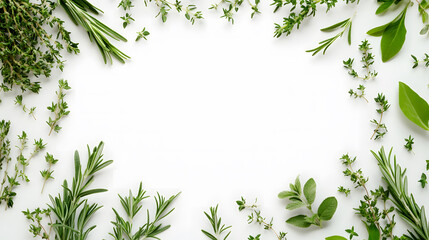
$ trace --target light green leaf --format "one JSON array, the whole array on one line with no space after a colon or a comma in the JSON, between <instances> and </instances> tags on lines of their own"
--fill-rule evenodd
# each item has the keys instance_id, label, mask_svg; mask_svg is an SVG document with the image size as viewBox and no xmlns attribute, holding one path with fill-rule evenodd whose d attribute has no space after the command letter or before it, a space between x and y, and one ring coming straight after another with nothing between
<instances>
[{"instance_id":1,"label":"light green leaf","mask_svg":"<svg viewBox=\"0 0 429 240\"><path fill-rule=\"evenodd\" d=\"M429 107L428 103L409 87L409 86L402 82L399 82L399 105L403 113L408 119L416 124L422 128L429 131Z\"/></svg>"},{"instance_id":2,"label":"light green leaf","mask_svg":"<svg viewBox=\"0 0 429 240\"><path fill-rule=\"evenodd\" d=\"M317 215L318 214L321 220L330 220L333 216L336 210L338 203L335 197L328 197L322 202L318 209Z\"/></svg>"},{"instance_id":3,"label":"light green leaf","mask_svg":"<svg viewBox=\"0 0 429 240\"><path fill-rule=\"evenodd\" d=\"M400 14L398 19L391 22L386 28L383 33L381 41L381 49L382 61L385 62L389 60L395 56L401 49L405 41L407 31L405 25L405 19L407 7Z\"/></svg>"},{"instance_id":4,"label":"light green leaf","mask_svg":"<svg viewBox=\"0 0 429 240\"><path fill-rule=\"evenodd\" d=\"M388 1L381 4L376 11L376 14L380 14L384 12L393 4L393 0L389 1Z\"/></svg>"},{"instance_id":5,"label":"light green leaf","mask_svg":"<svg viewBox=\"0 0 429 240\"><path fill-rule=\"evenodd\" d=\"M307 200L308 203L311 204L314 202L316 195L316 183L313 178L310 178L305 184L303 189L304 195Z\"/></svg>"},{"instance_id":6,"label":"light green leaf","mask_svg":"<svg viewBox=\"0 0 429 240\"><path fill-rule=\"evenodd\" d=\"M347 240L347 238L340 236L336 235L334 236L326 237L325 240Z\"/></svg>"},{"instance_id":7,"label":"light green leaf","mask_svg":"<svg viewBox=\"0 0 429 240\"><path fill-rule=\"evenodd\" d=\"M371 225L368 225L365 223L368 233L368 240L379 240L380 238L380 234L379 230L376 225L372 223Z\"/></svg>"},{"instance_id":8,"label":"light green leaf","mask_svg":"<svg viewBox=\"0 0 429 240\"><path fill-rule=\"evenodd\" d=\"M278 194L278 198L282 199L287 198L292 196L296 196L296 194L294 192L290 191L283 191Z\"/></svg>"},{"instance_id":9,"label":"light green leaf","mask_svg":"<svg viewBox=\"0 0 429 240\"><path fill-rule=\"evenodd\" d=\"M286 219L286 223L291 224L297 227L306 228L308 228L311 224L306 220L306 216L304 215L298 215L293 217L292 217L287 220Z\"/></svg>"},{"instance_id":10,"label":"light green leaf","mask_svg":"<svg viewBox=\"0 0 429 240\"><path fill-rule=\"evenodd\" d=\"M287 203L286 209L291 210L297 209L305 206L306 205L302 202L292 202L288 204Z\"/></svg>"}]
</instances>

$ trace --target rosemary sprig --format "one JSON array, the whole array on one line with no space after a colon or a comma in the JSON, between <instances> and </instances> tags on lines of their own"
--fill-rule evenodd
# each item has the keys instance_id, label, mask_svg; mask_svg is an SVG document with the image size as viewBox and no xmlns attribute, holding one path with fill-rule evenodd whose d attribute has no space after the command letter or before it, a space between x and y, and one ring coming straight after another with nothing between
<instances>
[{"instance_id":1,"label":"rosemary sprig","mask_svg":"<svg viewBox=\"0 0 429 240\"><path fill-rule=\"evenodd\" d=\"M323 50L323 54L325 54L327 50L338 38L342 37L345 32L348 31L348 44L351 45L351 36L352 22L352 18L347 18L349 19L344 20L333 25L322 29L320 30L324 32L329 32L342 28L342 31L341 31L336 35L323 41L319 42L319 46L313 49L307 50L306 52L314 53L312 54L313 56Z\"/></svg>"},{"instance_id":2,"label":"rosemary sprig","mask_svg":"<svg viewBox=\"0 0 429 240\"><path fill-rule=\"evenodd\" d=\"M143 200L149 197L145 195L146 191L143 190L141 182L136 196L129 190L129 195L124 197L119 195L121 205L126 214L126 219L121 216L116 209L113 209L116 219L111 222L113 225L113 233L108 233L116 240L123 240L125 236L128 240L141 240L151 238L160 239L156 236L170 228L170 225L164 226L159 222L170 214L174 209L170 209L170 206L180 193L176 195L174 195L167 199L158 193L154 198L156 205L156 209L154 217L151 221L148 209L146 223L141 226L136 230L133 229L134 217L138 214L142 207L142 200Z\"/></svg>"},{"instance_id":3,"label":"rosemary sprig","mask_svg":"<svg viewBox=\"0 0 429 240\"><path fill-rule=\"evenodd\" d=\"M406 169L402 169L400 165L396 161L396 156L393 156L393 164L391 160L393 148L391 149L387 157L383 146L378 152L371 151L375 159L377 160L380 171L382 175L382 178L387 185L390 195L390 199L395 206L399 216L413 229L408 231L407 237L410 239L417 240L421 239L428 240L429 238L429 228L424 206L420 207L416 202L413 195L408 192L408 182L406 174Z\"/></svg>"},{"instance_id":4,"label":"rosemary sprig","mask_svg":"<svg viewBox=\"0 0 429 240\"><path fill-rule=\"evenodd\" d=\"M124 63L129 57L114 46L107 38L108 37L118 41L122 41L126 42L127 39L92 16L89 12L96 14L102 13L102 11L93 5L89 2L85 0L58 0L59 4L62 6L69 16L72 21L77 25L81 26L86 30L91 41L94 41L97 45L106 64L108 60L111 64L113 57L120 61L120 62Z\"/></svg>"},{"instance_id":5,"label":"rosemary sprig","mask_svg":"<svg viewBox=\"0 0 429 240\"><path fill-rule=\"evenodd\" d=\"M222 224L222 220L218 215L217 213L218 209L218 205L215 206L217 207L210 207L210 216L207 212L203 212L209 221L212 226L213 232L214 233L210 233L207 231L202 229L203 234L212 240L226 240L229 236L231 232L230 230L231 226L227 226L224 224Z\"/></svg>"},{"instance_id":6,"label":"rosemary sprig","mask_svg":"<svg viewBox=\"0 0 429 240\"><path fill-rule=\"evenodd\" d=\"M89 219L102 207L95 203L89 204L86 196L107 191L106 189L88 189L94 179L96 173L103 169L112 163L112 159L104 162L102 152L105 143L101 143L91 151L88 145L88 159L86 167L83 172L79 154L76 150L74 157L74 165L75 163L74 176L70 187L65 179L63 183L63 192L56 197L50 196L50 204L48 204L46 209L37 208L35 211L23 211L24 215L31 221L29 229L35 236L39 236L43 239L86 240L89 234L96 226L92 226L88 227ZM43 225L43 215L46 215L49 228ZM52 239L51 232L53 231L55 236Z\"/></svg>"}]
</instances>

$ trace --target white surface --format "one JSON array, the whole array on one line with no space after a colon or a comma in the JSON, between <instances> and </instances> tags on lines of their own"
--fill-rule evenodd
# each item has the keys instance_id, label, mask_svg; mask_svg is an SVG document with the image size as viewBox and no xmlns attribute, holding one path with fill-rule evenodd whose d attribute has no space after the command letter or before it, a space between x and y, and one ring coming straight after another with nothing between
<instances>
[{"instance_id":1,"label":"white surface","mask_svg":"<svg viewBox=\"0 0 429 240\"><path fill-rule=\"evenodd\" d=\"M275 238L257 225L246 225L247 214L238 212L235 202L243 195L250 201L257 196L265 216L275 218L275 228L289 232L288 239L321 239L329 235L344 234L344 229L355 225L363 238L367 234L352 208L357 206L361 195L357 191L348 199L337 193L339 184L349 185L349 181L342 176L342 167L338 159L345 152L358 156L358 164L370 178L370 186L375 187L380 183L379 172L369 150L393 146L400 162L409 168L410 187L416 194L421 203L427 203L427 189L421 190L417 182L429 156L427 149L428 134L405 119L397 105L398 81L404 81L428 100L427 70L422 68L411 70L410 54L423 54L428 39L419 36L420 22L415 6L407 14L408 38L402 51L395 59L385 64L380 63L379 38L368 37L364 32L391 19L397 13L381 18L373 14L375 2L363 1L354 22L352 46L348 46L345 39L339 39L325 54L314 57L304 51L330 36L317 30L353 15L354 9L341 6L326 14L320 10L316 18L307 20L300 29L287 38L273 39L273 22L280 22L282 14L272 14L272 9L267 2L261 6L262 14L251 20L249 9L244 9L236 15L235 25L230 25L216 13L206 10L210 4L197 2L206 19L192 26L182 17L172 11L166 24L162 24L152 8L145 8L140 1L132 11L136 21L123 31L121 25L122 10L116 8L118 1L92 1L106 12L102 20L125 35L129 40L128 44L114 43L133 58L124 65L115 62L113 66L103 64L97 48L89 42L84 31L66 22L74 40L80 43L81 54L77 56L65 54L67 61L65 70L43 83L40 94L27 96L24 101L31 106L37 106L37 122L31 119L13 104L12 98L6 99L0 106L1 118L12 120L12 137L25 130L31 139L42 137L48 142L47 150L60 160L55 169L55 180L47 184L44 195L40 195L41 181L39 171L45 167L42 153L28 167L31 183L19 186L14 208L0 213L0 227L3 239L31 239L26 220L20 210L42 206L48 201L48 194L57 194L64 178L71 180L74 150L79 149L82 159L86 160L86 145L95 146L102 139L105 143L105 159L114 159L114 164L97 176L94 185L108 188L109 192L90 197L90 201L102 201L103 206L91 223L98 225L89 239L109 239L113 214L111 207L119 207L117 193L125 194L129 188L136 189L141 180L152 197L156 191L167 195L183 191L175 203L176 211L163 223L172 225L171 229L161 235L161 239L203 239L201 228L209 229L209 225L203 214L211 206L220 203L220 213L225 223L233 225L231 239L246 239L249 234L263 233L264 240ZM316 204L329 195L335 195L339 201L338 214L322 229L301 230L283 223L294 214L284 209L285 202L277 199L277 192L287 189L298 174L303 180L314 177L318 185ZM348 77L342 66L342 60L352 57L361 58L356 46L365 38L369 39L374 49L379 77L367 85L368 98L372 99L379 92L384 92L393 106L385 116L389 132L382 141L369 141L373 126L368 122L376 116L376 103L350 99L347 91L360 83ZM68 79L72 89L66 98L72 114L61 122L63 129L58 135L47 136L48 128L45 122L49 113L41 106L47 106L53 100L58 78ZM411 134L415 139L414 155L405 151L403 139ZM145 26L151 33L148 41L134 42L136 34ZM153 199L146 201L145 206L153 206Z\"/></svg>"}]
</instances>

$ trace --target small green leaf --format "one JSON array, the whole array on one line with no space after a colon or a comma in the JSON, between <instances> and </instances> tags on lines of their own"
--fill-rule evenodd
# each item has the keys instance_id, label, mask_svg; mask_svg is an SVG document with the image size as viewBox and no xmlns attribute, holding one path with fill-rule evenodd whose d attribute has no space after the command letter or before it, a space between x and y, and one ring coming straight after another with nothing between
<instances>
[{"instance_id":1,"label":"small green leaf","mask_svg":"<svg viewBox=\"0 0 429 240\"><path fill-rule=\"evenodd\" d=\"M325 240L347 240L347 238L340 236L336 235L334 236L326 237Z\"/></svg>"},{"instance_id":2,"label":"small green leaf","mask_svg":"<svg viewBox=\"0 0 429 240\"><path fill-rule=\"evenodd\" d=\"M293 217L292 217L287 220L286 219L286 223L296 226L296 227L307 228L312 224L310 223L306 220L306 216L304 215L298 215Z\"/></svg>"},{"instance_id":3,"label":"small green leaf","mask_svg":"<svg viewBox=\"0 0 429 240\"><path fill-rule=\"evenodd\" d=\"M404 82L399 82L399 105L403 113L408 119L416 124L422 128L429 131L429 107L428 103L415 92L408 86Z\"/></svg>"},{"instance_id":4,"label":"small green leaf","mask_svg":"<svg viewBox=\"0 0 429 240\"><path fill-rule=\"evenodd\" d=\"M307 200L308 203L311 204L314 202L316 195L316 183L313 178L310 178L305 184L303 189L304 195Z\"/></svg>"},{"instance_id":5,"label":"small green leaf","mask_svg":"<svg viewBox=\"0 0 429 240\"><path fill-rule=\"evenodd\" d=\"M330 220L333 216L336 211L336 210L338 203L335 197L328 197L322 202L318 209L318 211L317 213L321 220Z\"/></svg>"}]
</instances>

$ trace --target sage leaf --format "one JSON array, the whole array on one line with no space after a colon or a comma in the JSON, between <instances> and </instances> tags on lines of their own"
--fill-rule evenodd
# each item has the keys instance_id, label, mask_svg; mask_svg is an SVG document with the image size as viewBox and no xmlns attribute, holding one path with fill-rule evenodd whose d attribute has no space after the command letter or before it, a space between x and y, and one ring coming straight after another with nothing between
<instances>
[{"instance_id":1,"label":"sage leaf","mask_svg":"<svg viewBox=\"0 0 429 240\"><path fill-rule=\"evenodd\" d=\"M405 116L411 121L425 130L429 131L429 104L415 92L407 85L403 82L399 82L399 104L400 108Z\"/></svg>"},{"instance_id":2,"label":"sage leaf","mask_svg":"<svg viewBox=\"0 0 429 240\"><path fill-rule=\"evenodd\" d=\"M290 191L283 191L278 194L278 198L282 199L294 196L296 196L296 194L294 192Z\"/></svg>"},{"instance_id":3,"label":"sage leaf","mask_svg":"<svg viewBox=\"0 0 429 240\"><path fill-rule=\"evenodd\" d=\"M310 178L305 184L303 189L304 195L308 203L311 204L314 202L316 195L316 183L313 178Z\"/></svg>"},{"instance_id":4,"label":"sage leaf","mask_svg":"<svg viewBox=\"0 0 429 240\"><path fill-rule=\"evenodd\" d=\"M325 240L347 240L347 238L340 236L336 235L334 236L326 237Z\"/></svg>"},{"instance_id":5,"label":"sage leaf","mask_svg":"<svg viewBox=\"0 0 429 240\"><path fill-rule=\"evenodd\" d=\"M312 224L305 219L308 218L304 215L299 215L292 217L287 220L286 219L286 223L296 226L296 227L307 228Z\"/></svg>"},{"instance_id":6,"label":"sage leaf","mask_svg":"<svg viewBox=\"0 0 429 240\"><path fill-rule=\"evenodd\" d=\"M382 61L385 62L389 60L395 56L401 49L405 41L407 31L405 25L405 19L407 7L400 13L398 20L397 18L389 24L385 29L382 36L381 43L381 49Z\"/></svg>"},{"instance_id":7,"label":"sage leaf","mask_svg":"<svg viewBox=\"0 0 429 240\"><path fill-rule=\"evenodd\" d=\"M330 220L333 216L336 211L338 203L336 198L334 197L328 197L322 202L318 209L317 213L321 220Z\"/></svg>"},{"instance_id":8,"label":"sage leaf","mask_svg":"<svg viewBox=\"0 0 429 240\"><path fill-rule=\"evenodd\" d=\"M293 210L306 206L305 203L304 203L300 201L295 201L293 202L292 202L288 204L287 203L286 209L291 210Z\"/></svg>"}]
</instances>

